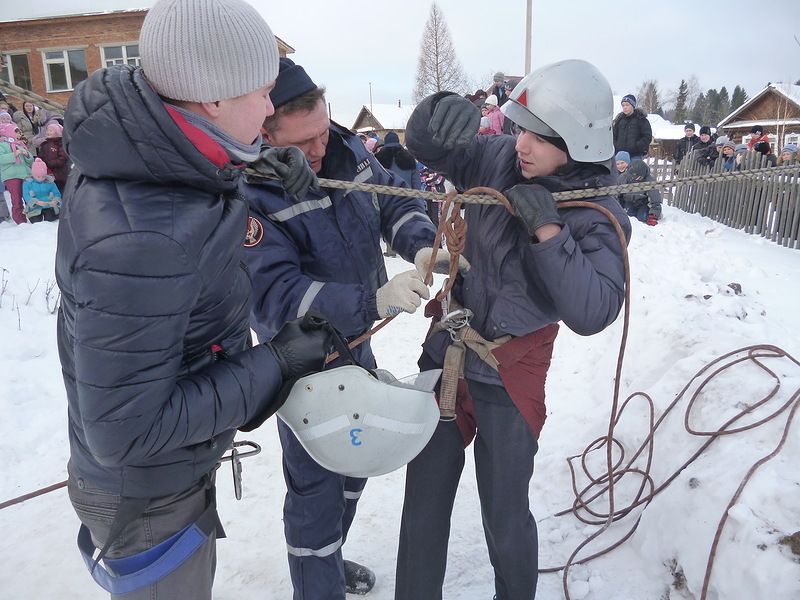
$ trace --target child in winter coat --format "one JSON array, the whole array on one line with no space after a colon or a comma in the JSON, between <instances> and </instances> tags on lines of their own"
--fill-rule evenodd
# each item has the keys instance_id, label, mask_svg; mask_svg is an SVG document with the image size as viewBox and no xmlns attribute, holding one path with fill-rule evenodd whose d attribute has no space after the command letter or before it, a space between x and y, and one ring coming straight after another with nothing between
<instances>
[{"instance_id":1,"label":"child in winter coat","mask_svg":"<svg viewBox=\"0 0 800 600\"><path fill-rule=\"evenodd\" d=\"M23 187L23 196L25 203L25 213L31 223L39 222L43 220L50 221L57 220L61 204L61 194L56 185L47 174L47 166L40 158L36 158L31 167L32 177L25 180Z\"/></svg>"},{"instance_id":2,"label":"child in winter coat","mask_svg":"<svg viewBox=\"0 0 800 600\"><path fill-rule=\"evenodd\" d=\"M54 177L56 186L63 193L70 167L70 161L63 147L63 139L62 141L63 128L59 123L52 122L47 126L46 133L46 139L40 146L38 154Z\"/></svg>"},{"instance_id":3,"label":"child in winter coat","mask_svg":"<svg viewBox=\"0 0 800 600\"><path fill-rule=\"evenodd\" d=\"M24 143L19 140L20 132L15 123L0 124L0 176L6 189L11 194L12 208L12 218L18 225L26 222L23 206L22 189L22 182L31 175L30 166L33 161L33 157Z\"/></svg>"}]
</instances>

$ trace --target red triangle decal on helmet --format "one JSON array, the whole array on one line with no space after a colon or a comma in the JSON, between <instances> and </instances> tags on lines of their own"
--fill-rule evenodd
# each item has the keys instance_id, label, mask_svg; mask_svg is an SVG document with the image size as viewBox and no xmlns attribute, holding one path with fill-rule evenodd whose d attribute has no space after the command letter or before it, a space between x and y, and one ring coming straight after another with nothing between
<instances>
[{"instance_id":1,"label":"red triangle decal on helmet","mask_svg":"<svg viewBox=\"0 0 800 600\"><path fill-rule=\"evenodd\" d=\"M527 107L527 89L525 89L525 91L524 89L518 98L517 97L517 102Z\"/></svg>"}]
</instances>

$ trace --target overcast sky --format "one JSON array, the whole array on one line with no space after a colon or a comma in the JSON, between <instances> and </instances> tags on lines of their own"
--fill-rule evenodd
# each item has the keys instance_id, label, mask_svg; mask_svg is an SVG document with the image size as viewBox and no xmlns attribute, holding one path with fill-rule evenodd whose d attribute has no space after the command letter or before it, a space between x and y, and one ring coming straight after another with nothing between
<instances>
[{"instance_id":1,"label":"overcast sky","mask_svg":"<svg viewBox=\"0 0 800 600\"><path fill-rule=\"evenodd\" d=\"M616 95L635 92L645 79L656 79L663 97L674 92L681 79L696 76L702 90L742 85L751 97L770 82L796 82L800 75L800 20L800 0L674 0L658 2L583 0L533 0L533 68L565 58L581 58L592 62L607 76ZM292 59L303 65L316 82L327 87L334 118L349 127L362 104L369 104L369 82L374 103L411 102L421 34L430 11L431 0L251 0L277 35L297 50ZM480 82L499 69L510 75L523 75L526 0L438 0L448 25L457 53L468 76ZM103 10L150 7L153 0L55 0L23 3L3 0L0 4L0 20Z\"/></svg>"}]
</instances>

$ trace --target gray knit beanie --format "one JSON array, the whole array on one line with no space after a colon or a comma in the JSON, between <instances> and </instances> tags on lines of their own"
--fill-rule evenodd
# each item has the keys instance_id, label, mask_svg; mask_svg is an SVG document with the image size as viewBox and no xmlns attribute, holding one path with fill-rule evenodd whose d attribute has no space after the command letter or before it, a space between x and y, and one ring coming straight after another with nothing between
<instances>
[{"instance_id":1,"label":"gray knit beanie","mask_svg":"<svg viewBox=\"0 0 800 600\"><path fill-rule=\"evenodd\" d=\"M242 0L160 0L149 10L140 33L141 64L146 76L160 95L170 99L195 102L212 102L241 96L265 86L276 79L278 72L278 48L274 35L266 22L252 6Z\"/></svg>"}]
</instances>

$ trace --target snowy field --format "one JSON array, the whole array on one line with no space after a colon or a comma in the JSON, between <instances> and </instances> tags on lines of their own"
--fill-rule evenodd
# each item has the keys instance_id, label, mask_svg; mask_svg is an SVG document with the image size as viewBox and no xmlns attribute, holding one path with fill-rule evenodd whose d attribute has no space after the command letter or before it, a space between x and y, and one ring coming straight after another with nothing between
<instances>
[{"instance_id":1,"label":"snowy field","mask_svg":"<svg viewBox=\"0 0 800 600\"><path fill-rule=\"evenodd\" d=\"M657 418L699 369L720 355L751 344L773 344L800 358L800 251L785 249L710 221L665 207L664 221L654 229L636 222L630 247L632 274L632 321L622 382L622 399L638 390L653 397ZM0 266L8 283L0 309L1 422L0 429L0 501L63 480L67 458L66 404L55 341L55 316L48 311L44 288L53 280L56 224L27 226L0 225ZM644 510L638 530L622 547L570 573L570 592L575 600L670 600L699 598L714 532L744 474L755 461L772 451L782 434L789 411L784 409L772 422L716 441ZM594 528L569 517L550 516L572 504L567 458L607 431L617 350L622 326L621 318L609 330L590 338L581 338L562 327L548 381L548 420L541 437L530 499L540 527L540 566L559 565ZM794 422L782 453L758 470L729 514L711 578L709 600L787 600L800 598L800 558L781 540L800 529L800 423ZM230 538L220 542L215 597L220 600L285 600L291 597L281 519L284 486L275 423L271 421L246 437L263 445L262 455L244 462L244 499L236 502L226 464L218 477L221 516ZM0 599L106 599L85 571L74 543L78 525L64 489L0 511L0 529L5 540L0 551ZM368 482L344 555L374 568L379 581L368 599L391 600L404 475L402 470ZM481 528L471 451L456 502L445 593L447 600L491 600L494 585ZM708 386L691 415L691 425L700 430L713 430L772 390L773 380L752 364L742 363L720 375ZM421 315L403 315L377 336L374 344L379 363L399 377L412 373L427 323ZM684 399L662 423L655 441L652 476L658 486L703 444L706 438L689 435L683 427ZM779 393L733 426L756 422L781 408L800 387L800 367L784 357L763 360L782 380ZM641 402L627 410L617 431L630 456L646 434L648 416ZM563 599L560 575L542 575L537 599ZM606 544L620 537L633 523L624 519L597 542ZM387 259L390 275L410 268L400 258ZM623 503L638 482L621 482L617 502ZM599 452L589 460L598 474L605 467Z\"/></svg>"}]
</instances>

